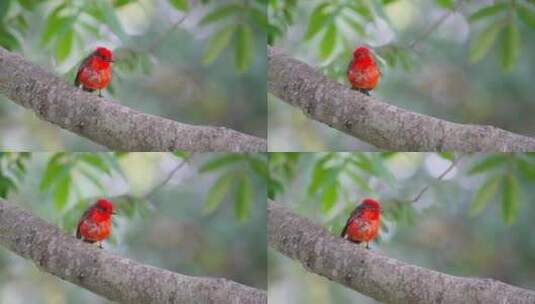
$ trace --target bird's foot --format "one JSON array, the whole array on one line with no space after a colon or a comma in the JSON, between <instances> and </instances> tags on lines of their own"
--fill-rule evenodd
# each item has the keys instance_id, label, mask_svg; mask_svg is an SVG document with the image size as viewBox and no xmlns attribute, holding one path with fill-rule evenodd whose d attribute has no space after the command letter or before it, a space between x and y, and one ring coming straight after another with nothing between
<instances>
[{"instance_id":1,"label":"bird's foot","mask_svg":"<svg viewBox=\"0 0 535 304\"><path fill-rule=\"evenodd\" d=\"M351 88L351 89L362 93L368 96L372 96L370 94L370 90L357 88Z\"/></svg>"},{"instance_id":2,"label":"bird's foot","mask_svg":"<svg viewBox=\"0 0 535 304\"><path fill-rule=\"evenodd\" d=\"M100 97L104 97L103 96L100 90L99 91L98 96Z\"/></svg>"},{"instance_id":3,"label":"bird's foot","mask_svg":"<svg viewBox=\"0 0 535 304\"><path fill-rule=\"evenodd\" d=\"M98 242L98 247L101 249L103 249L102 242Z\"/></svg>"},{"instance_id":4,"label":"bird's foot","mask_svg":"<svg viewBox=\"0 0 535 304\"><path fill-rule=\"evenodd\" d=\"M368 243L367 243L365 247L367 250L370 250L371 248Z\"/></svg>"}]
</instances>

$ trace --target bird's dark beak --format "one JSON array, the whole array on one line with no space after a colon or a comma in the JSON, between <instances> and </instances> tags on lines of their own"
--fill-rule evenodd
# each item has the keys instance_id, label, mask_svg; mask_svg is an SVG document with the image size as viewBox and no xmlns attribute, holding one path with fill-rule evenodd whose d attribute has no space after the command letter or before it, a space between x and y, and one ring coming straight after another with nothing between
<instances>
[{"instance_id":1,"label":"bird's dark beak","mask_svg":"<svg viewBox=\"0 0 535 304\"><path fill-rule=\"evenodd\" d=\"M108 62L116 62L113 60L108 60Z\"/></svg>"},{"instance_id":2,"label":"bird's dark beak","mask_svg":"<svg viewBox=\"0 0 535 304\"><path fill-rule=\"evenodd\" d=\"M116 211L112 211L112 215L114 215L118 214Z\"/></svg>"}]
</instances>

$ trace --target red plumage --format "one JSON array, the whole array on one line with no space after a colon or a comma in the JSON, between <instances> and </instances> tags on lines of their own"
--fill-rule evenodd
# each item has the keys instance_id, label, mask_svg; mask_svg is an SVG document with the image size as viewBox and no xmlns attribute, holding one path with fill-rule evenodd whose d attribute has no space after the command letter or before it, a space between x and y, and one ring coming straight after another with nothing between
<instances>
[{"instance_id":1,"label":"red plumage","mask_svg":"<svg viewBox=\"0 0 535 304\"><path fill-rule=\"evenodd\" d=\"M380 216L381 208L379 203L375 200L367 198L353 210L341 233L341 237L345 238L356 243L366 242L366 248L369 248L368 242L377 237L380 226Z\"/></svg>"},{"instance_id":2,"label":"red plumage","mask_svg":"<svg viewBox=\"0 0 535 304\"><path fill-rule=\"evenodd\" d=\"M78 70L75 81L75 86L80 87L81 85L83 90L91 92L95 90L99 90L99 96L101 96L101 90L108 86L112 75L112 70L110 64L113 60L112 52L106 48L102 47L98 47L97 49L82 61Z\"/></svg>"},{"instance_id":3,"label":"red plumage","mask_svg":"<svg viewBox=\"0 0 535 304\"><path fill-rule=\"evenodd\" d=\"M107 238L111 232L111 215L114 214L112 202L105 199L100 199L87 209L79 220L76 233L76 237L90 243L99 242Z\"/></svg>"},{"instance_id":4,"label":"red plumage","mask_svg":"<svg viewBox=\"0 0 535 304\"><path fill-rule=\"evenodd\" d=\"M369 96L369 91L375 88L380 78L381 74L379 68L376 63L373 55L367 47L363 46L359 46L354 51L350 62L347 69L347 78L351 85L352 89L357 90Z\"/></svg>"}]
</instances>

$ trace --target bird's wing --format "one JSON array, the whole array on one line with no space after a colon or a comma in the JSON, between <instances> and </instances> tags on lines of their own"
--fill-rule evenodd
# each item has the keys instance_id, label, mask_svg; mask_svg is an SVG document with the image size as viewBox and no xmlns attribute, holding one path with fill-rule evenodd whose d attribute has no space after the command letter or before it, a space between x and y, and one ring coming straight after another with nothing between
<instances>
[{"instance_id":1,"label":"bird's wing","mask_svg":"<svg viewBox=\"0 0 535 304\"><path fill-rule=\"evenodd\" d=\"M346 71L346 75L348 76L350 71L353 64L353 60L352 58L348 65Z\"/></svg>"},{"instance_id":2,"label":"bird's wing","mask_svg":"<svg viewBox=\"0 0 535 304\"><path fill-rule=\"evenodd\" d=\"M76 237L79 239L81 239L81 236L80 227L83 221L88 217L90 210L90 208L88 208L83 214L80 219L78 223L76 233Z\"/></svg>"},{"instance_id":3,"label":"bird's wing","mask_svg":"<svg viewBox=\"0 0 535 304\"><path fill-rule=\"evenodd\" d=\"M346 223L342 231L341 232L340 237L344 238L346 235L347 229L350 223L352 222L353 218L351 217L350 216Z\"/></svg>"},{"instance_id":4,"label":"bird's wing","mask_svg":"<svg viewBox=\"0 0 535 304\"><path fill-rule=\"evenodd\" d=\"M340 236L343 237L345 237L347 230L348 226L354 221L362 211L363 207L362 209L361 206L358 206L352 211L350 216L347 221L342 231Z\"/></svg>"},{"instance_id":5,"label":"bird's wing","mask_svg":"<svg viewBox=\"0 0 535 304\"><path fill-rule=\"evenodd\" d=\"M89 55L80 63L75 80L74 84L78 87L80 86L80 82L79 78L81 73L83 69L89 62L91 55Z\"/></svg>"}]
</instances>

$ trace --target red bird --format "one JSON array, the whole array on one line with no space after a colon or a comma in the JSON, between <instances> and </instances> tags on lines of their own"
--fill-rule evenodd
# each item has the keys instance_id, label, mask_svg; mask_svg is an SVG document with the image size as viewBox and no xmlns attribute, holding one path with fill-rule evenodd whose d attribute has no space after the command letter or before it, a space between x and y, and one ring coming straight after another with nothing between
<instances>
[{"instance_id":1,"label":"red bird","mask_svg":"<svg viewBox=\"0 0 535 304\"><path fill-rule=\"evenodd\" d=\"M348 66L347 71L347 78L349 81L353 90L356 90L370 96L369 91L374 89L380 78L381 74L379 69L370 50L365 46L358 46L353 53L353 57Z\"/></svg>"},{"instance_id":2,"label":"red bird","mask_svg":"<svg viewBox=\"0 0 535 304\"><path fill-rule=\"evenodd\" d=\"M105 199L99 199L96 203L89 207L83 214L78 223L76 234L77 238L89 243L93 243L98 242L99 247L102 248L101 241L107 238L111 231L111 215L115 214L113 210L113 204L109 201Z\"/></svg>"},{"instance_id":3,"label":"red bird","mask_svg":"<svg viewBox=\"0 0 535 304\"><path fill-rule=\"evenodd\" d=\"M380 223L380 216L381 208L378 201L367 198L353 210L341 233L341 237L345 238L358 244L362 242L366 242L366 249L370 248L368 243L376 237L379 231Z\"/></svg>"},{"instance_id":4,"label":"red bird","mask_svg":"<svg viewBox=\"0 0 535 304\"><path fill-rule=\"evenodd\" d=\"M109 83L111 79L112 71L110 64L113 60L112 53L109 49L102 47L98 47L95 51L83 60L78 70L74 84L79 88L81 84L83 90L91 92L95 90L99 90L99 96L102 97L101 90L105 88Z\"/></svg>"}]
</instances>

